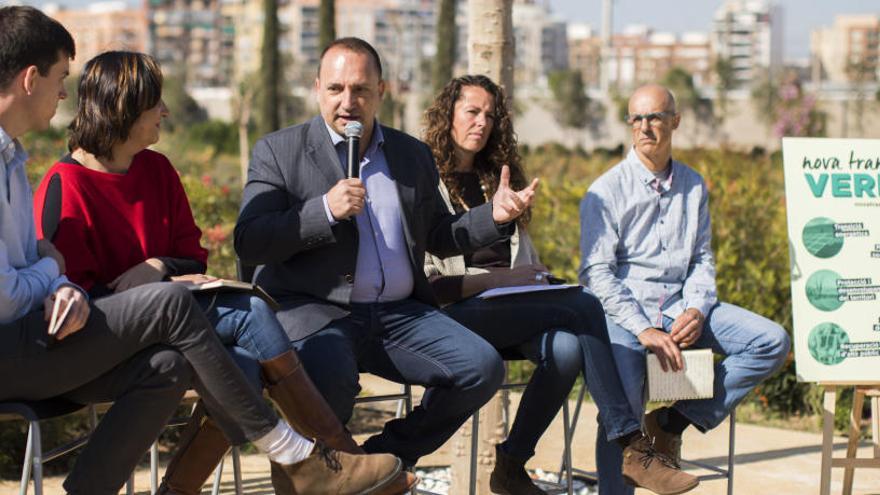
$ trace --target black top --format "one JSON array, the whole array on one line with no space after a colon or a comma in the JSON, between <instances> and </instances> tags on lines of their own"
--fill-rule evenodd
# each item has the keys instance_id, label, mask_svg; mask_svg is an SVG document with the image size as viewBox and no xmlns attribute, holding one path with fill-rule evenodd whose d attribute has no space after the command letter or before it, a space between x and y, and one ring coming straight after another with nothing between
<instances>
[{"instance_id":1,"label":"black top","mask_svg":"<svg viewBox=\"0 0 880 495\"><path fill-rule=\"evenodd\" d=\"M464 254L466 267L486 268L499 267L509 268L511 263L511 252L509 239L493 242L488 246L480 248L470 254ZM453 179L459 184L462 198L468 208L473 208L488 202L477 175L475 172L454 172ZM455 212L460 213L466 211L459 201L454 200L453 205Z\"/></svg>"}]
</instances>

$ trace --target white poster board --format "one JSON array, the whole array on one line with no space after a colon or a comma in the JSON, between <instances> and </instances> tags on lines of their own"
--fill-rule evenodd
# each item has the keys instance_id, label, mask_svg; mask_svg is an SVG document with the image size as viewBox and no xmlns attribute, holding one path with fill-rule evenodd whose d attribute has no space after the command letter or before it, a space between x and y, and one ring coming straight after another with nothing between
<instances>
[{"instance_id":1,"label":"white poster board","mask_svg":"<svg viewBox=\"0 0 880 495\"><path fill-rule=\"evenodd\" d=\"M783 151L788 227L791 258L791 281L796 369L800 381L852 383L880 381L880 140L799 138L783 138Z\"/></svg>"}]
</instances>

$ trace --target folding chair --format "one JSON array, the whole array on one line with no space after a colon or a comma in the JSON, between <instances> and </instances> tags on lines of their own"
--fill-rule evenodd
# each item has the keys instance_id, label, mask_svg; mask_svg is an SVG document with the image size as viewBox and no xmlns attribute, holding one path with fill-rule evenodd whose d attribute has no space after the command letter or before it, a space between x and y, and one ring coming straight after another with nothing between
<instances>
[{"instance_id":1,"label":"folding chair","mask_svg":"<svg viewBox=\"0 0 880 495\"><path fill-rule=\"evenodd\" d=\"M60 457L73 451L83 446L88 442L91 433L97 425L97 412L94 405L86 406L59 398L54 398L38 401L8 401L0 402L0 421L25 420L28 424L28 432L25 456L23 464L20 489L20 495L27 495L30 481L33 480L35 495L43 495L43 467L44 463ZM40 422L61 417L81 411L87 407L89 414L89 432L79 437L45 452L41 432ZM130 495L134 492L133 476L128 480L126 492Z\"/></svg>"}]
</instances>

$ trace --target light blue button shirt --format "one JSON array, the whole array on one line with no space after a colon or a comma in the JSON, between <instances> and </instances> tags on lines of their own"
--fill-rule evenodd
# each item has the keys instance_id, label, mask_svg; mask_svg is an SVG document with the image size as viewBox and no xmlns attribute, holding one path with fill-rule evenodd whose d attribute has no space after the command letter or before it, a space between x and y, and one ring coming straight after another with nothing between
<instances>
[{"instance_id":1,"label":"light blue button shirt","mask_svg":"<svg viewBox=\"0 0 880 495\"><path fill-rule=\"evenodd\" d=\"M36 243L32 193L27 178L24 166L28 156L18 141L12 138L0 127L0 324L12 322L41 307L43 299L56 290L61 284L69 283L65 276L59 276L59 267L53 258L39 258Z\"/></svg>"},{"instance_id":2,"label":"light blue button shirt","mask_svg":"<svg viewBox=\"0 0 880 495\"><path fill-rule=\"evenodd\" d=\"M600 299L607 314L614 322L637 336L648 327L658 327L663 315L674 319L690 306L700 310L705 317L717 302L714 258L711 248L711 228L708 205L708 192L704 181L697 172L678 161L671 161L671 172L665 180L654 182L656 178L632 149L626 158L593 182L581 204L581 246L582 262L579 274L580 280Z\"/></svg>"},{"instance_id":3,"label":"light blue button shirt","mask_svg":"<svg viewBox=\"0 0 880 495\"><path fill-rule=\"evenodd\" d=\"M355 218L359 236L356 268L350 300L357 303L371 303L396 301L410 297L413 289L413 274L405 237L399 197L396 185L390 173L383 149L384 137L379 122L374 122L373 132L370 143L360 163L360 177L367 191L367 200L364 208ZM324 122L343 167L347 162L347 149L344 137L338 134ZM324 195L325 210L331 223L335 223Z\"/></svg>"}]
</instances>

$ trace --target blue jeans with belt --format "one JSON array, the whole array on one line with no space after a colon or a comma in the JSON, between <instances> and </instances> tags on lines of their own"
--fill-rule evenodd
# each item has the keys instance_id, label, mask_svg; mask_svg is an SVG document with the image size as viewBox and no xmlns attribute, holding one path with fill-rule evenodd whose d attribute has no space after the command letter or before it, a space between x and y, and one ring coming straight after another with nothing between
<instances>
[{"instance_id":1,"label":"blue jeans with belt","mask_svg":"<svg viewBox=\"0 0 880 495\"><path fill-rule=\"evenodd\" d=\"M713 399L678 401L672 406L685 417L699 430L704 432L718 426L745 396L753 388L783 365L790 349L790 340L784 329L775 322L732 304L719 303L708 315L701 335L691 348L709 348L726 357L715 365ZM645 411L644 392L646 375L645 366L645 349L634 335L608 319L607 324L613 352L630 406L640 418ZM621 476L622 450L616 443L606 441L602 434L605 425L600 418L596 449L600 493L631 494L635 491L625 484ZM674 320L664 316L663 325L665 331L669 331Z\"/></svg>"},{"instance_id":2,"label":"blue jeans with belt","mask_svg":"<svg viewBox=\"0 0 880 495\"><path fill-rule=\"evenodd\" d=\"M639 429L641 424L632 412L617 374L605 325L605 315L599 300L583 289L562 289L505 296L491 299L472 297L444 308L451 317L488 341L506 357L530 359L537 366L524 392L510 433L502 448L511 456L523 461L533 456L536 444L565 401L578 375L582 372L591 395L599 408L600 415L608 426L606 433L608 439L613 440Z\"/></svg>"},{"instance_id":3,"label":"blue jeans with belt","mask_svg":"<svg viewBox=\"0 0 880 495\"><path fill-rule=\"evenodd\" d=\"M259 362L270 360L291 349L289 340L272 310L263 299L246 293L238 292L197 293L196 299L210 322L214 327L219 338L255 389L262 390L262 385Z\"/></svg>"}]
</instances>

